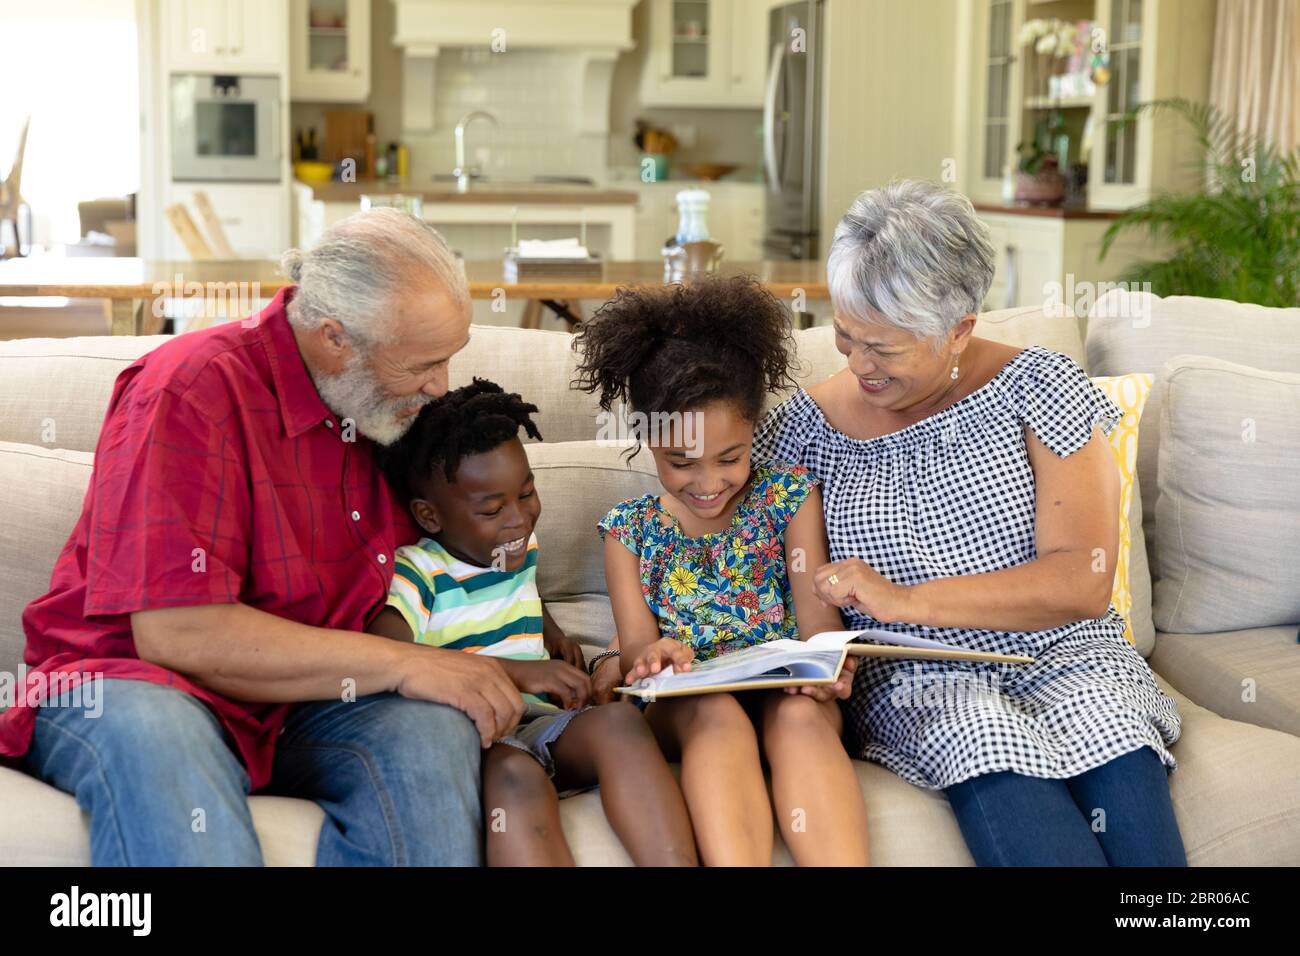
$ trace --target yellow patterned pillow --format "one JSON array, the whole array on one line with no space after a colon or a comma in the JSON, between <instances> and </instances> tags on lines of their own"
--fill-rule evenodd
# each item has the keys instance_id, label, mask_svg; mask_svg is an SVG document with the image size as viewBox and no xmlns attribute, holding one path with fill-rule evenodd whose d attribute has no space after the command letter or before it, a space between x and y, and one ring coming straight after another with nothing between
<instances>
[{"instance_id":1,"label":"yellow patterned pillow","mask_svg":"<svg viewBox=\"0 0 1300 956\"><path fill-rule=\"evenodd\" d=\"M1130 509L1134 491L1139 421L1144 406L1152 387L1153 376L1144 372L1119 376L1091 378L1092 383L1121 409L1123 417L1108 437L1111 449L1119 469L1121 478L1119 547L1111 602L1125 619L1125 636L1131 644L1136 643L1131 623L1132 597L1129 576L1131 546Z\"/></svg>"}]
</instances>

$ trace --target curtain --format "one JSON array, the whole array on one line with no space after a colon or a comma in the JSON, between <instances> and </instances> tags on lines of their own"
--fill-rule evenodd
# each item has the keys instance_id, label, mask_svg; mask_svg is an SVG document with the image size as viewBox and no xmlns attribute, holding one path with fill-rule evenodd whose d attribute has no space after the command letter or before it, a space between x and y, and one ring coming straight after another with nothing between
<instances>
[{"instance_id":1,"label":"curtain","mask_svg":"<svg viewBox=\"0 0 1300 956\"><path fill-rule=\"evenodd\" d=\"M1284 154L1300 147L1300 0L1218 0L1209 102L1225 114L1235 117L1238 131L1268 140Z\"/></svg>"}]
</instances>

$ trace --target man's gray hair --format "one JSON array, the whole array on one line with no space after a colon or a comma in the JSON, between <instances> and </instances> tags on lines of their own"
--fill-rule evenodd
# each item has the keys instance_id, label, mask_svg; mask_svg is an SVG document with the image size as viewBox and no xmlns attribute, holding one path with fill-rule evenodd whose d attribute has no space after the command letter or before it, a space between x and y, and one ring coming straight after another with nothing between
<instances>
[{"instance_id":1,"label":"man's gray hair","mask_svg":"<svg viewBox=\"0 0 1300 956\"><path fill-rule=\"evenodd\" d=\"M993 279L996 256L987 231L967 197L928 181L902 180L858 195L836 229L828 257L828 286L836 312L862 321L887 323L937 344L965 315L979 312Z\"/></svg>"},{"instance_id":2,"label":"man's gray hair","mask_svg":"<svg viewBox=\"0 0 1300 956\"><path fill-rule=\"evenodd\" d=\"M395 208L380 208L353 214L333 225L310 250L291 249L282 257L282 269L299 286L288 308L288 320L299 329L314 329L326 318L334 318L364 348L392 340L392 302L405 288L422 290L430 284L441 285L460 309L470 307L469 289L463 268L438 232L423 220Z\"/></svg>"}]
</instances>

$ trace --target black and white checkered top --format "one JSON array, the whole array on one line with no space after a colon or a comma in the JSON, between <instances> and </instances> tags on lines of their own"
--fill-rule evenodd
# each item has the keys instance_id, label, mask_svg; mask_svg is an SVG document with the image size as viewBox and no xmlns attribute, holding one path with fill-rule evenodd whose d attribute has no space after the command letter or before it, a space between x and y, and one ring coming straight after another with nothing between
<instances>
[{"instance_id":1,"label":"black and white checkered top","mask_svg":"<svg viewBox=\"0 0 1300 956\"><path fill-rule=\"evenodd\" d=\"M1064 458L1085 445L1098 423L1108 435L1119 420L1121 411L1090 382L1082 368L1065 355L1034 346L1021 352L983 387L935 414L899 431L866 440L850 438L831 426L809 394L801 389L765 417L755 434L755 461L775 458L807 466L821 481L831 560L860 558L893 582L909 585L950 576L981 574L1020 565L1035 559L1035 483L1023 432L1026 425L1052 452ZM1123 636L1125 621L1112 605L1104 616L1033 633L881 623L855 610L844 611L846 627L900 631L980 650L1033 656L1032 665L862 658L846 710L847 738L853 756L880 763L915 785L938 790L986 773L1010 771L1041 778L1070 778L1146 745L1152 747L1171 771L1177 764L1167 748L1177 740L1181 725L1175 702L1160 690L1148 665Z\"/></svg>"}]
</instances>

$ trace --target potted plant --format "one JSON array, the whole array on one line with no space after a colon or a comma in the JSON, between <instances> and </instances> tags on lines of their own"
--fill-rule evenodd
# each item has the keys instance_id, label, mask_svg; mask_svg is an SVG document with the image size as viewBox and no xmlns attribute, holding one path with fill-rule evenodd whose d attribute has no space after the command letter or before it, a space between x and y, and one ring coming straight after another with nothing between
<instances>
[{"instance_id":1,"label":"potted plant","mask_svg":"<svg viewBox=\"0 0 1300 956\"><path fill-rule=\"evenodd\" d=\"M1105 232L1099 255L1103 260L1117 237L1125 231L1142 230L1172 249L1166 258L1135 263L1123 278L1126 282L1148 283L1157 295L1191 295L1280 307L1300 307L1300 148L1285 155L1268 142L1237 130L1233 120L1212 106L1177 98L1142 104L1114 123L1128 122L1144 111L1175 114L1193 127L1198 147L1190 161L1206 174L1206 187L1198 191L1160 194L1121 215Z\"/></svg>"},{"instance_id":2,"label":"potted plant","mask_svg":"<svg viewBox=\"0 0 1300 956\"><path fill-rule=\"evenodd\" d=\"M1054 111L1036 122L1033 136L1029 141L1018 144L1017 149L1018 160L1015 181L1015 197L1017 201L1043 205L1057 205L1063 201L1065 194L1065 180L1058 168L1058 157L1052 148L1060 129L1064 129L1064 119L1059 111Z\"/></svg>"}]
</instances>

